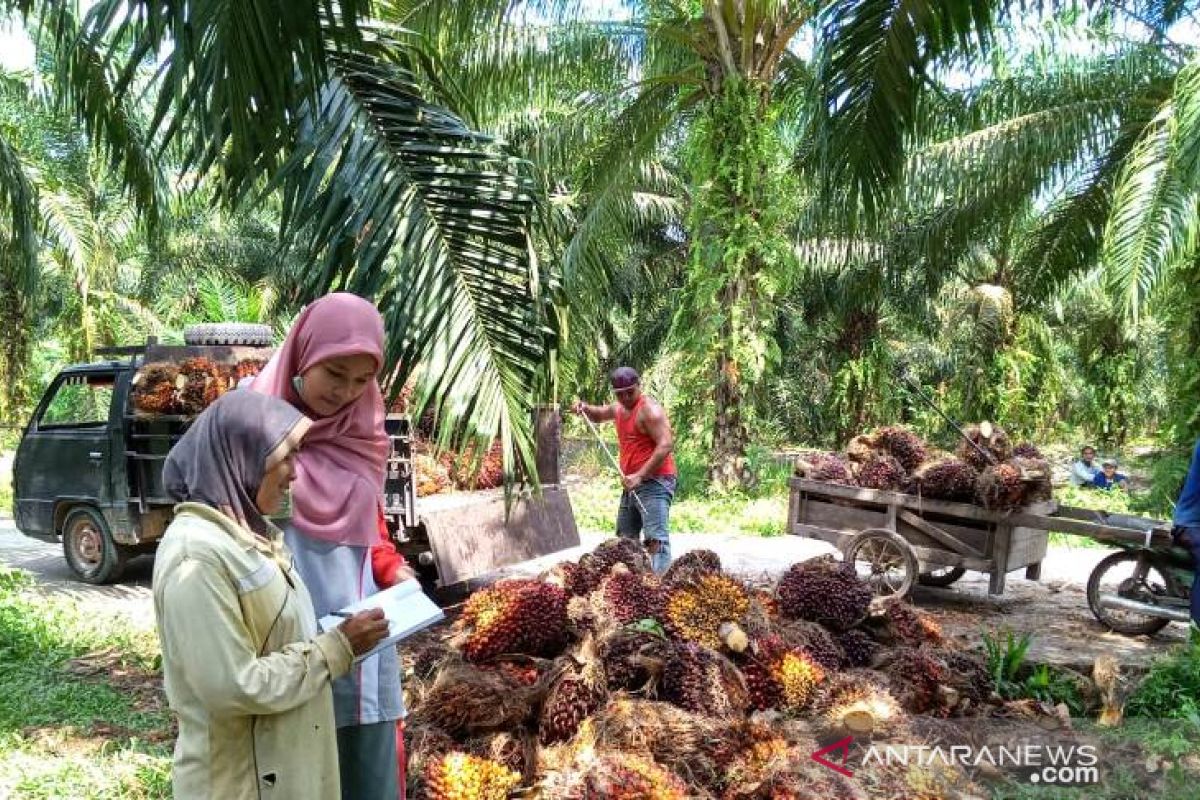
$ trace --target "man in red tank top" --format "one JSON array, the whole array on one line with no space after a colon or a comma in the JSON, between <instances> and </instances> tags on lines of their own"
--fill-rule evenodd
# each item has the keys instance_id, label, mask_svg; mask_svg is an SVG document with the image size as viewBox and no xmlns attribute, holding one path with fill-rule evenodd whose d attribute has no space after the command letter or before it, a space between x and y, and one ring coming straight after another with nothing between
<instances>
[{"instance_id":1,"label":"man in red tank top","mask_svg":"<svg viewBox=\"0 0 1200 800\"><path fill-rule=\"evenodd\" d=\"M617 402L596 407L578 401L573 409L595 422L614 420L617 429L623 490L617 516L616 535L636 539L641 533L656 572L663 573L670 564L669 511L676 488L676 470L673 455L673 435L663 407L642 393L639 374L630 367L619 367L610 374L610 382Z\"/></svg>"}]
</instances>

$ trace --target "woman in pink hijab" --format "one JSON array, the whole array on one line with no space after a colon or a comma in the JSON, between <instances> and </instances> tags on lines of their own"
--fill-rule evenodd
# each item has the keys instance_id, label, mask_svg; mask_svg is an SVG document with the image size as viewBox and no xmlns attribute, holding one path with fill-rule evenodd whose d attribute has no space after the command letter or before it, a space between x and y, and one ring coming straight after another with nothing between
<instances>
[{"instance_id":1,"label":"woman in pink hijab","mask_svg":"<svg viewBox=\"0 0 1200 800\"><path fill-rule=\"evenodd\" d=\"M369 301L349 293L332 293L304 308L281 348L249 386L251 390L285 399L314 421L296 458L296 478L292 488L292 517L285 529L286 543L294 555L297 570L310 590L318 618L413 575L389 541L382 542L382 492L389 446L384 427L385 408L377 377L383 363L384 335L382 316ZM356 664L348 675L333 683L342 797L346 800L395 800L403 797L403 740L397 729L405 714L400 685L400 667L395 649L389 648Z\"/></svg>"}]
</instances>

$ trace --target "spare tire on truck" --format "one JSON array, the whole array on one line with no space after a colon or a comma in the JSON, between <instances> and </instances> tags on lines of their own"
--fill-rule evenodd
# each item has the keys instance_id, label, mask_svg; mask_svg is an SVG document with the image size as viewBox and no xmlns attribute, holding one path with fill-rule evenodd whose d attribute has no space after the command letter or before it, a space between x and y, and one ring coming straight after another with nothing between
<instances>
[{"instance_id":1,"label":"spare tire on truck","mask_svg":"<svg viewBox=\"0 0 1200 800\"><path fill-rule=\"evenodd\" d=\"M245 323L204 323L185 327L184 338L185 345L192 346L233 345L260 347L271 347L274 343L274 332L269 325Z\"/></svg>"}]
</instances>

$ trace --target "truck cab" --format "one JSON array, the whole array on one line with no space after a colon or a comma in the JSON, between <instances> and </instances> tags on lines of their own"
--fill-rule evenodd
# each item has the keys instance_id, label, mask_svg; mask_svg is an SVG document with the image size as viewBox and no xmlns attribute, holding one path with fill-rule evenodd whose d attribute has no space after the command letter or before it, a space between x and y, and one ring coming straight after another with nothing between
<instances>
[{"instance_id":1,"label":"truck cab","mask_svg":"<svg viewBox=\"0 0 1200 800\"><path fill-rule=\"evenodd\" d=\"M53 542L61 536L69 566L83 579L98 583L115 577L128 558L140 551L137 533L120 535L121 543L112 534L114 527L122 528L129 522L126 508L124 415L131 379L131 364L120 360L69 366L57 375L44 394L25 429L13 466L16 525L26 535Z\"/></svg>"}]
</instances>

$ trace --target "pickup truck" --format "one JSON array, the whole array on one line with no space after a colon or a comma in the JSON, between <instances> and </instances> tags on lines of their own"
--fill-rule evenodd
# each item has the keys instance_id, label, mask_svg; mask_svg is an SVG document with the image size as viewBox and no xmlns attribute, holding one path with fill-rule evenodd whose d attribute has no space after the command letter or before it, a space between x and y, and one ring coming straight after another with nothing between
<instances>
[{"instance_id":1,"label":"pickup truck","mask_svg":"<svg viewBox=\"0 0 1200 800\"><path fill-rule=\"evenodd\" d=\"M223 364L270 357L271 331L264 326L226 324L200 326L185 332L185 346L160 345L152 338L145 346L109 348L97 352L107 360L64 367L49 384L26 427L14 460L13 479L17 529L28 536L60 544L70 569L82 581L96 584L117 581L130 558L153 552L173 515L173 503L162 486L162 464L195 417L186 413L141 413L133 403L135 379L141 366L203 357ZM460 493L429 500L418 515L412 459L412 428L408 416L388 415L385 423L392 445L384 487L384 509L392 539L429 588L445 588L514 563L580 544L567 490L558 486L558 427L555 414L538 411L538 463L540 490L518 492L515 502L507 503L502 491Z\"/></svg>"}]
</instances>

